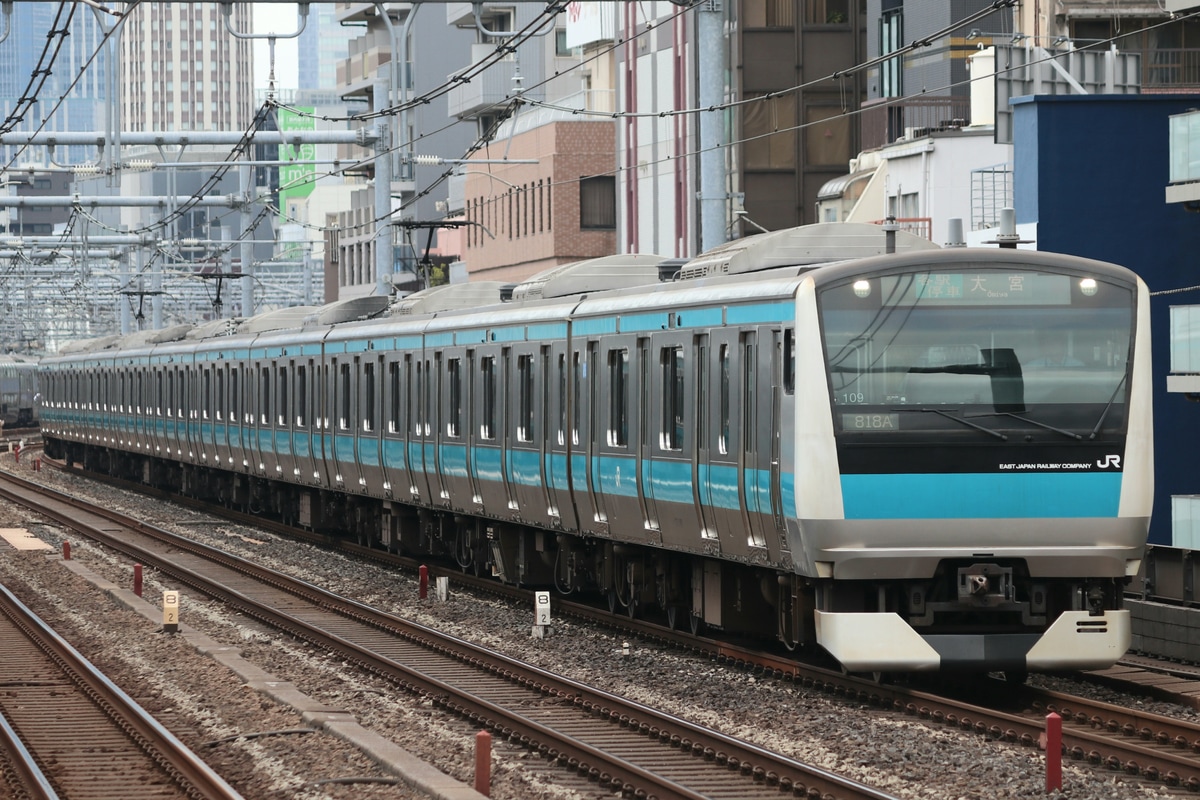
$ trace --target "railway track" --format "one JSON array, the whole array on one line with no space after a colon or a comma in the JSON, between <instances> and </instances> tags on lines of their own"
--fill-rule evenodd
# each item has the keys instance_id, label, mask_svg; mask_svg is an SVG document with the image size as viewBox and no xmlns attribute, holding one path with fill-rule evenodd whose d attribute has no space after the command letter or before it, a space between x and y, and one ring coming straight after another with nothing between
<instances>
[{"instance_id":1,"label":"railway track","mask_svg":"<svg viewBox=\"0 0 1200 800\"><path fill-rule=\"evenodd\" d=\"M797 683L941 725L947 725L1029 747L1038 747L1045 732L1045 715L1052 710L1063 717L1064 754L1073 760L1200 792L1200 727L1186 722L1064 694L1024 687L1016 690L1001 682L975 685L957 698L902 685L889 685L800 660L792 654L780 654L673 629L659 621L614 615L590 605L555 599L556 612L615 628L625 633L703 653L718 662ZM500 586L494 581L431 565L430 575L452 574L457 583L528 601L529 590ZM245 514L184 499L186 503L238 521L296 535L295 529ZM414 560L345 542L336 543L341 549L381 561L415 568ZM1188 705L1190 698L1174 696L1162 686L1155 697ZM308 539L331 544L317 534L307 533ZM113 481L137 489L136 485Z\"/></svg>"},{"instance_id":2,"label":"railway track","mask_svg":"<svg viewBox=\"0 0 1200 800\"><path fill-rule=\"evenodd\" d=\"M566 770L587 776L603 787L630 797L668 799L723 797L753 798L892 798L888 794L625 699L530 666L469 643L326 592L260 566L100 508L83 508L72 498L6 474L0 478L0 495L40 512L253 617L325 649L503 737L536 752Z\"/></svg>"},{"instance_id":3,"label":"railway track","mask_svg":"<svg viewBox=\"0 0 1200 800\"><path fill-rule=\"evenodd\" d=\"M7 797L47 800L51 798L126 798L142 800L236 800L242 796L40 620L4 587L0 587L0 700L0 787Z\"/></svg>"}]
</instances>

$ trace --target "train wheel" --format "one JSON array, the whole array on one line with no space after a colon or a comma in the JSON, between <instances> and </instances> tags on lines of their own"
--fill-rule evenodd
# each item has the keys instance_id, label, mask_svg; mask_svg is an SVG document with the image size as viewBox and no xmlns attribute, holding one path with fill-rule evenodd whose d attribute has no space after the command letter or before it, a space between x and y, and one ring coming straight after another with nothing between
<instances>
[{"instance_id":1,"label":"train wheel","mask_svg":"<svg viewBox=\"0 0 1200 800\"><path fill-rule=\"evenodd\" d=\"M668 627L672 630L676 630L679 621L678 618L678 607L674 605L669 605L666 610L666 614Z\"/></svg>"},{"instance_id":2,"label":"train wheel","mask_svg":"<svg viewBox=\"0 0 1200 800\"><path fill-rule=\"evenodd\" d=\"M692 635L697 635L702 626L701 618L697 615L689 612L689 630Z\"/></svg>"},{"instance_id":3,"label":"train wheel","mask_svg":"<svg viewBox=\"0 0 1200 800\"><path fill-rule=\"evenodd\" d=\"M607 603L610 614L614 614L616 612L618 601L616 593L612 590L607 590L606 595Z\"/></svg>"}]
</instances>

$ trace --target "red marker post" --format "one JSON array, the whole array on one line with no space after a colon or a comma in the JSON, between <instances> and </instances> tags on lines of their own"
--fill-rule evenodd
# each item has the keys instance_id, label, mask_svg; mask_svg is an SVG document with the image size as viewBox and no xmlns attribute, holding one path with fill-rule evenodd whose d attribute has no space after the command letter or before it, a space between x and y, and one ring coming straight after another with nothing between
<instances>
[{"instance_id":1,"label":"red marker post","mask_svg":"<svg viewBox=\"0 0 1200 800\"><path fill-rule=\"evenodd\" d=\"M429 571L427 566L421 565L419 568L419 599L427 599L428 595L429 579Z\"/></svg>"},{"instance_id":2,"label":"red marker post","mask_svg":"<svg viewBox=\"0 0 1200 800\"><path fill-rule=\"evenodd\" d=\"M475 782L474 787L477 793L490 797L490 769L491 747L491 735L486 731L481 731L476 735L475 768Z\"/></svg>"},{"instance_id":3,"label":"red marker post","mask_svg":"<svg viewBox=\"0 0 1200 800\"><path fill-rule=\"evenodd\" d=\"M134 564L133 570L133 593L139 597L143 597L143 568L141 564Z\"/></svg>"},{"instance_id":4,"label":"red marker post","mask_svg":"<svg viewBox=\"0 0 1200 800\"><path fill-rule=\"evenodd\" d=\"M1062 790L1062 717L1056 713L1052 712L1046 716L1045 737L1046 761L1046 793L1049 794L1053 790Z\"/></svg>"}]
</instances>

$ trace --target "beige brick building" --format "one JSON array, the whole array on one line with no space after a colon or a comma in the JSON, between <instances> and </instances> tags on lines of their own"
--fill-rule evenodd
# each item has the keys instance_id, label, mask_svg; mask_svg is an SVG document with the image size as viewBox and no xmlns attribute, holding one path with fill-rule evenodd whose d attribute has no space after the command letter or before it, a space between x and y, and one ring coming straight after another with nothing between
<instances>
[{"instance_id":1,"label":"beige brick building","mask_svg":"<svg viewBox=\"0 0 1200 800\"><path fill-rule=\"evenodd\" d=\"M508 137L501 136L476 155L476 163L467 163L464 210L470 226L465 229L463 259L472 280L497 280L516 283L549 267L617 252L615 126L613 121L555 121ZM481 163L500 159L537 161L532 164Z\"/></svg>"}]
</instances>

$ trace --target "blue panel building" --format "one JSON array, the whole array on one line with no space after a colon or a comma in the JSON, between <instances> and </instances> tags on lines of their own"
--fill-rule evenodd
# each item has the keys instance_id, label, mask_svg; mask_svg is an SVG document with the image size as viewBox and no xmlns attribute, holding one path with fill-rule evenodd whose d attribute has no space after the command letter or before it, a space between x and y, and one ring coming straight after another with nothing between
<instances>
[{"instance_id":1,"label":"blue panel building","mask_svg":"<svg viewBox=\"0 0 1200 800\"><path fill-rule=\"evenodd\" d=\"M1036 248L1100 259L1127 266L1140 274L1154 294L1151 305L1154 348L1155 442L1156 480L1154 513L1150 541L1162 544L1171 543L1171 496L1200 492L1200 478L1194 471L1195 454L1200 448L1200 407L1179 393L1168 393L1166 383L1170 367L1170 306L1200 303L1200 283L1200 214L1189 212L1184 204L1167 204L1164 193L1169 179L1168 117L1200 107L1200 95L1146 95L1034 96L1014 99L1014 199L1018 225L1036 224Z\"/></svg>"}]
</instances>

